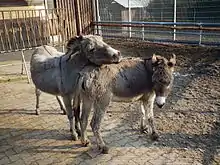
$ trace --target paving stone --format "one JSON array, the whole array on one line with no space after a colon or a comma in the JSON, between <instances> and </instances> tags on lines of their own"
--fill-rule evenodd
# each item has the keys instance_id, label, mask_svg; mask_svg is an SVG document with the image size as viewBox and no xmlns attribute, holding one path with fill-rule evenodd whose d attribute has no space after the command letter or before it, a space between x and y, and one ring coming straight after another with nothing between
<instances>
[{"instance_id":1,"label":"paving stone","mask_svg":"<svg viewBox=\"0 0 220 165\"><path fill-rule=\"evenodd\" d=\"M20 155L18 154L14 155L12 155L8 156L11 161L11 162L15 162L19 160L20 159L21 159Z\"/></svg>"},{"instance_id":2,"label":"paving stone","mask_svg":"<svg viewBox=\"0 0 220 165\"><path fill-rule=\"evenodd\" d=\"M10 164L11 163L10 159L6 156L0 159L0 165Z\"/></svg>"},{"instance_id":3,"label":"paving stone","mask_svg":"<svg viewBox=\"0 0 220 165\"><path fill-rule=\"evenodd\" d=\"M10 164L11 165L25 165L26 164L24 160L20 159L17 160Z\"/></svg>"}]
</instances>

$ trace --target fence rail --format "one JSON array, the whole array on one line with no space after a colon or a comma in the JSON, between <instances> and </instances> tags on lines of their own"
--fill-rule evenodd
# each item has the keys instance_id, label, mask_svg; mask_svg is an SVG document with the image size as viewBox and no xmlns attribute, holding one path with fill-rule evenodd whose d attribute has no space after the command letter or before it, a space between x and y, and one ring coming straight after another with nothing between
<instances>
[{"instance_id":1,"label":"fence rail","mask_svg":"<svg viewBox=\"0 0 220 165\"><path fill-rule=\"evenodd\" d=\"M181 43L198 44L218 46L220 45L220 23L203 23L175 22L177 23L169 22L142 22L134 21L130 22L124 21L97 21L93 23L97 32L97 33L101 34L107 37L119 37L132 38L152 41L161 42L172 42ZM176 38L174 41L173 37L174 33Z\"/></svg>"},{"instance_id":2,"label":"fence rail","mask_svg":"<svg viewBox=\"0 0 220 165\"><path fill-rule=\"evenodd\" d=\"M96 0L97 4L96 16L95 30L104 36L112 37L134 38L138 39L161 42L173 42L195 44L220 45L220 40L219 36L220 32L220 0L214 0L213 1L207 0L168 0L129 0L125 1L117 0Z\"/></svg>"}]
</instances>

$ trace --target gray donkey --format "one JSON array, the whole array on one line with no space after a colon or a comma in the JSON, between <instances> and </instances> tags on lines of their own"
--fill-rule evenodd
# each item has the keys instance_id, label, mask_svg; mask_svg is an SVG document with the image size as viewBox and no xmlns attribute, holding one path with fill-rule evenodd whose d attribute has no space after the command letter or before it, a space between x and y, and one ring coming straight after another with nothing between
<instances>
[{"instance_id":1,"label":"gray donkey","mask_svg":"<svg viewBox=\"0 0 220 165\"><path fill-rule=\"evenodd\" d=\"M64 55L65 53L57 51L58 50L54 48L54 47L46 45L42 46L38 48L37 48L39 52L39 50L43 51L42 54L49 55L52 57L58 57ZM41 92L35 85L36 104L36 110L35 108L36 115L39 115L40 114L39 105L39 104ZM61 97L57 95L56 98L59 104L60 108L63 112L64 116L66 114L65 107L63 101Z\"/></svg>"},{"instance_id":2,"label":"gray donkey","mask_svg":"<svg viewBox=\"0 0 220 165\"><path fill-rule=\"evenodd\" d=\"M153 104L155 99L158 106L162 108L164 104L172 86L174 67L176 63L176 57L174 54L170 60L154 54L151 58L143 60L141 59L124 59L118 64L105 65L95 69L91 67L85 68L81 73L82 75L78 84L78 89L76 94L78 99L82 100L82 112L80 121L82 134L81 136L81 140L84 145L88 145L89 142L87 138L86 131L89 116L92 106L94 107L94 113L90 124L99 147L103 153L108 153L108 148L105 144L101 136L100 129L101 122L108 106L111 100L118 102L124 102L141 101L141 110L142 114L141 121L141 130L145 131L147 127L147 122L148 122L152 140L155 140L159 137L155 127L153 111ZM74 105L77 106L78 102L76 97Z\"/></svg>"},{"instance_id":3,"label":"gray donkey","mask_svg":"<svg viewBox=\"0 0 220 165\"><path fill-rule=\"evenodd\" d=\"M75 92L76 87L80 76L79 73L81 70L87 66L99 66L105 64L118 63L121 58L120 52L114 49L104 42L101 36L91 35L84 35L86 36L81 36L70 39L67 44L67 52L63 55L54 48L49 46L43 46L36 48L32 55L30 63L31 76L34 84L37 88L36 92L36 96L38 96L38 90L57 96L62 96L65 106L70 125L70 129L73 140L77 140L78 138L77 133L80 134L79 122L77 120L75 128L73 128L73 124L74 110L72 110L72 98ZM38 102L40 97L37 97Z\"/></svg>"}]
</instances>

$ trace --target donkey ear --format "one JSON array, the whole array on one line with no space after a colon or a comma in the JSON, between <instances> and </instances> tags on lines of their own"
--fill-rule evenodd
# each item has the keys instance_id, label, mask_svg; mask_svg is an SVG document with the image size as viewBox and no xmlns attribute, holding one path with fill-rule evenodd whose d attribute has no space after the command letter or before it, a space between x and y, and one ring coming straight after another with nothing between
<instances>
[{"instance_id":1,"label":"donkey ear","mask_svg":"<svg viewBox=\"0 0 220 165\"><path fill-rule=\"evenodd\" d=\"M156 63L157 61L157 59L156 54L153 54L152 57L152 64Z\"/></svg>"},{"instance_id":2,"label":"donkey ear","mask_svg":"<svg viewBox=\"0 0 220 165\"><path fill-rule=\"evenodd\" d=\"M76 36L76 39L80 41L83 39L83 35L81 34L78 36Z\"/></svg>"},{"instance_id":3,"label":"donkey ear","mask_svg":"<svg viewBox=\"0 0 220 165\"><path fill-rule=\"evenodd\" d=\"M71 40L68 41L66 46L67 50L76 50L76 47L77 49L80 43L83 39L83 37L81 34L80 36L76 36L69 39Z\"/></svg>"},{"instance_id":4,"label":"donkey ear","mask_svg":"<svg viewBox=\"0 0 220 165\"><path fill-rule=\"evenodd\" d=\"M172 54L172 56L168 62L168 66L170 67L174 67L176 64L176 55L174 54Z\"/></svg>"}]
</instances>

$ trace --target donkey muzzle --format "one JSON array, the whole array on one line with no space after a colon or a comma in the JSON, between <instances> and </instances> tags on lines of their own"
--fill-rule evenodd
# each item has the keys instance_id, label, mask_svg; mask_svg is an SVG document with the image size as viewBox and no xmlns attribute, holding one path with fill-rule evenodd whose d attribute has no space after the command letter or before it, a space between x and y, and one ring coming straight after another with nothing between
<instances>
[{"instance_id":1,"label":"donkey muzzle","mask_svg":"<svg viewBox=\"0 0 220 165\"><path fill-rule=\"evenodd\" d=\"M157 96L156 99L156 103L159 108L162 108L164 106L166 99L166 97L162 96Z\"/></svg>"}]
</instances>

